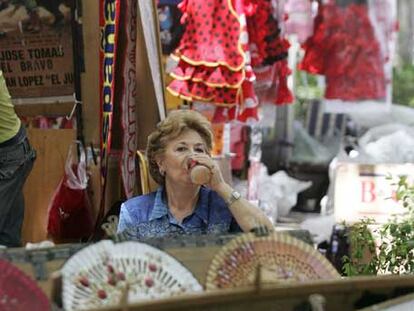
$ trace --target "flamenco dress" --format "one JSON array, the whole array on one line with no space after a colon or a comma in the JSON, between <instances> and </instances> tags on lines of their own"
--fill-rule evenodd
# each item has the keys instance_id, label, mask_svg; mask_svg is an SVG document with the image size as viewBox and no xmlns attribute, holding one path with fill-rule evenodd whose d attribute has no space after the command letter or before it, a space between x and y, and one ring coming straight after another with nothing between
<instances>
[{"instance_id":1,"label":"flamenco dress","mask_svg":"<svg viewBox=\"0 0 414 311\"><path fill-rule=\"evenodd\" d=\"M376 37L375 32L369 17L367 4L361 3L352 3L344 6L332 1L327 4L320 5L318 15L315 21L314 35L304 43L305 54L304 58L298 68L313 74L325 75L326 81L325 99L340 99L346 101L354 101L374 99L383 99L386 95L385 89L386 81L384 71L385 58L382 54L380 45Z\"/></svg>"}]
</instances>

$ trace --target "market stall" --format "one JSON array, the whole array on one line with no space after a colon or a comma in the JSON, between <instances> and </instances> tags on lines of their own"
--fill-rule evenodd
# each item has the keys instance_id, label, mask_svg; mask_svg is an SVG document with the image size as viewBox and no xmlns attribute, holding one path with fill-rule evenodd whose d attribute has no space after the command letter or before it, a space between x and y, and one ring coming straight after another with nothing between
<instances>
[{"instance_id":1,"label":"market stall","mask_svg":"<svg viewBox=\"0 0 414 311\"><path fill-rule=\"evenodd\" d=\"M413 186L414 110L393 103L393 89L401 86L392 82L398 74L396 46L403 0L162 0L156 1L110 0L18 1L0 0L0 69L15 109L38 156L24 186L25 210L21 247L2 247L2 229L0 220L0 269L7 271L0 278L0 305L26 311L30 298L39 310L229 310L358 310L383 302L413 293ZM0 139L0 173L4 148ZM31 294L21 297L22 290Z\"/></svg>"}]
</instances>

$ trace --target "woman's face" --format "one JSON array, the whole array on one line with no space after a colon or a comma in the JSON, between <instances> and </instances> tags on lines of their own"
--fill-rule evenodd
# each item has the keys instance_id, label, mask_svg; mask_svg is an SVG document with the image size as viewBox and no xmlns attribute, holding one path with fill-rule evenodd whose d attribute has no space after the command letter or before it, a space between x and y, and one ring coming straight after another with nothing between
<instances>
[{"instance_id":1,"label":"woman's face","mask_svg":"<svg viewBox=\"0 0 414 311\"><path fill-rule=\"evenodd\" d=\"M201 136L195 130L186 130L178 137L168 142L164 153L157 162L160 169L166 173L166 180L176 183L192 184L188 168L188 160L192 155L201 154L207 154L207 148L205 143Z\"/></svg>"}]
</instances>

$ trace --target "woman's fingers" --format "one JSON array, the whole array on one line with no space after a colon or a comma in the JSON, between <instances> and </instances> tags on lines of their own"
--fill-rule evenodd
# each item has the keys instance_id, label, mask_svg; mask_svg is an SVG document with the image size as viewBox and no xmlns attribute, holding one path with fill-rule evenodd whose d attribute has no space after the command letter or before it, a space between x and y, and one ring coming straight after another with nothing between
<instances>
[{"instance_id":1,"label":"woman's fingers","mask_svg":"<svg viewBox=\"0 0 414 311\"><path fill-rule=\"evenodd\" d=\"M209 168L209 169L213 169L215 166L214 160L212 159L207 155L196 155L191 157L194 160L199 164L203 165Z\"/></svg>"}]
</instances>

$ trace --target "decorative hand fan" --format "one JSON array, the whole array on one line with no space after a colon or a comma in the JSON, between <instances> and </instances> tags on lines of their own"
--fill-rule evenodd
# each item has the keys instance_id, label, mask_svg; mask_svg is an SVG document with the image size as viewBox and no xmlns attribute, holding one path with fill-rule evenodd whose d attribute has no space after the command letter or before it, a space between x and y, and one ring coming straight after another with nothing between
<instances>
[{"instance_id":1,"label":"decorative hand fan","mask_svg":"<svg viewBox=\"0 0 414 311\"><path fill-rule=\"evenodd\" d=\"M82 310L100 307L106 305L116 305L127 299L131 303L140 301L177 295L184 293L202 291L202 286L186 268L174 258L162 251L151 246L137 242L126 242L114 244L110 241L101 241L82 250L69 259L62 269L63 281L63 303L66 310Z\"/></svg>"},{"instance_id":2,"label":"decorative hand fan","mask_svg":"<svg viewBox=\"0 0 414 311\"><path fill-rule=\"evenodd\" d=\"M337 278L340 276L328 260L310 246L301 241L286 234L276 233L271 233L270 235L259 237L252 233L248 233L236 238L223 247L216 255L213 259L210 265L207 276L206 285L207 290L222 288L228 288L255 284L257 273L261 273L260 277L263 282L270 282L303 281L308 280Z\"/></svg>"},{"instance_id":3,"label":"decorative hand fan","mask_svg":"<svg viewBox=\"0 0 414 311\"><path fill-rule=\"evenodd\" d=\"M34 311L46 311L51 309L48 299L42 290L40 289L35 281L25 274L11 263L0 259L0 311L25 311L29 310Z\"/></svg>"}]
</instances>

